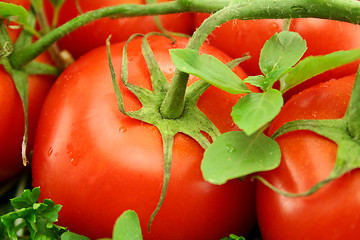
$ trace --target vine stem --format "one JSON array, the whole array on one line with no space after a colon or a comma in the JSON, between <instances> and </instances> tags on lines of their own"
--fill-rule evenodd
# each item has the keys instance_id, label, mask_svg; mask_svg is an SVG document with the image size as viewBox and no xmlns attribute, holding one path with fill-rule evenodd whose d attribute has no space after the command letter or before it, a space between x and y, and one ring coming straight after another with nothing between
<instances>
[{"instance_id":1,"label":"vine stem","mask_svg":"<svg viewBox=\"0 0 360 240\"><path fill-rule=\"evenodd\" d=\"M218 11L205 20L201 26L195 31L187 46L188 49L199 50L202 45L214 29L224 23L234 19L240 19L244 20L253 19L263 19L267 18L274 19L284 19L310 17L339 20L358 24L360 21L360 2L349 0L334 0L330 2L326 0L288 0L284 1L278 0L271 1L265 0L234 0L231 4ZM183 111L187 84L189 75L178 70L176 70L168 92L164 100L160 110L162 114L165 118L176 118L180 117ZM182 0L181 2L191 9L196 9L201 6L205 7L202 12L211 12L211 8L217 8L229 1L223 0L219 0L213 1L210 5L207 0Z\"/></svg>"},{"instance_id":2,"label":"vine stem","mask_svg":"<svg viewBox=\"0 0 360 240\"><path fill-rule=\"evenodd\" d=\"M360 2L351 0L319 0L315 1L311 0L275 0L271 1L265 0L235 0L231 1L225 0L213 0L210 5L208 0L179 0L175 1L142 5L136 4L123 4L94 10L83 14L71 20L55 29L34 43L14 52L10 57L10 62L14 68L19 68L35 58L43 52L55 42L74 30L95 20L106 17L130 17L150 15L157 15L186 12L203 12L212 13L220 10L226 7L229 12L228 16L218 21L220 26L220 24L235 18L242 19L287 18L314 17L318 18L331 19L355 23L360 23ZM193 45L193 49L201 46L192 42L204 42L207 36L217 26L207 26L208 31L200 30L204 32L197 31L196 36L204 36L195 41L196 37L192 38L189 48ZM199 28L204 30L204 27Z\"/></svg>"}]
</instances>

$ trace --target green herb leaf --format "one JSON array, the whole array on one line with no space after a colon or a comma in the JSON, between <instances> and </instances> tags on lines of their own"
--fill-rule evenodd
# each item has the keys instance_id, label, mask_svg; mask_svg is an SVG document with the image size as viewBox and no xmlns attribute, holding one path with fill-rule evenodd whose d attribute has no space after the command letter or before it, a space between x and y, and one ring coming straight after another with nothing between
<instances>
[{"instance_id":1,"label":"green herb leaf","mask_svg":"<svg viewBox=\"0 0 360 240\"><path fill-rule=\"evenodd\" d=\"M135 212L131 210L127 210L118 218L115 224L113 232L113 240L143 240L142 236L139 220L136 213Z\"/></svg>"},{"instance_id":2,"label":"green herb leaf","mask_svg":"<svg viewBox=\"0 0 360 240\"><path fill-rule=\"evenodd\" d=\"M330 70L335 68L352 62L360 58L360 48L346 51L339 51L331 53L326 55L318 56L310 56L304 59L297 64L282 83L281 91L284 92L308 79L326 71Z\"/></svg>"},{"instance_id":3,"label":"green herb leaf","mask_svg":"<svg viewBox=\"0 0 360 240\"><path fill-rule=\"evenodd\" d=\"M14 4L10 3L0 2L0 18L4 19L8 19L11 21L13 21L20 24L26 24L27 22L28 17L28 13L26 9L24 7Z\"/></svg>"},{"instance_id":4,"label":"green herb leaf","mask_svg":"<svg viewBox=\"0 0 360 240\"><path fill-rule=\"evenodd\" d=\"M276 141L268 137L261 133L249 136L239 130L235 132L228 132L216 138L214 142L205 151L201 167L204 179L214 184L224 184L227 180L243 177L255 172L270 170L275 168L279 165L281 157L280 149Z\"/></svg>"},{"instance_id":5,"label":"green herb leaf","mask_svg":"<svg viewBox=\"0 0 360 240\"><path fill-rule=\"evenodd\" d=\"M233 94L246 93L250 92L250 91L243 81L227 66L215 57L207 54L200 55L197 51L189 49L171 49L170 54L173 62L178 69L183 72L194 75L215 86L225 91Z\"/></svg>"},{"instance_id":6,"label":"green herb leaf","mask_svg":"<svg viewBox=\"0 0 360 240\"><path fill-rule=\"evenodd\" d=\"M90 239L82 235L76 234L72 232L66 232L61 235L61 240L90 240Z\"/></svg>"},{"instance_id":7,"label":"green herb leaf","mask_svg":"<svg viewBox=\"0 0 360 240\"><path fill-rule=\"evenodd\" d=\"M244 131L247 135L251 135L267 123L271 121L279 112L283 104L283 100L281 92L275 89L271 89L267 91L262 93L252 93L248 94L239 100L237 104L234 106L231 114L236 125Z\"/></svg>"},{"instance_id":8,"label":"green herb leaf","mask_svg":"<svg viewBox=\"0 0 360 240\"><path fill-rule=\"evenodd\" d=\"M298 33L286 31L282 31L282 32L274 34L264 45L261 51L259 62L259 66L262 72L265 76L269 75L272 71L280 69L284 69L284 71L289 68L295 65L301 58L305 52L307 48L306 43Z\"/></svg>"},{"instance_id":9,"label":"green herb leaf","mask_svg":"<svg viewBox=\"0 0 360 240\"><path fill-rule=\"evenodd\" d=\"M7 232L7 235L12 239L18 239L17 235L17 231L18 225L17 221L23 221L23 225L27 227L31 239L58 239L60 235L67 231L66 229L53 223L57 221L58 217L58 213L62 207L59 205L55 205L54 202L46 198L43 203L37 203L40 192L40 188L35 188L32 190L25 190L21 196L13 199L11 199L11 203L14 208L18 210L5 214L0 217L0 228L3 232Z\"/></svg>"}]
</instances>

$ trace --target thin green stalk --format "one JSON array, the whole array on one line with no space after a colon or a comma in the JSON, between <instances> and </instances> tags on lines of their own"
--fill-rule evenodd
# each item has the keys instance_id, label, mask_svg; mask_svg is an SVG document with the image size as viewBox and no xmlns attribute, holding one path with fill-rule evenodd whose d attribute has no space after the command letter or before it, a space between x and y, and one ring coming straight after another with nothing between
<instances>
[{"instance_id":1,"label":"thin green stalk","mask_svg":"<svg viewBox=\"0 0 360 240\"><path fill-rule=\"evenodd\" d=\"M149 15L157 15L173 13L185 12L189 10L175 2L168 2L156 4L148 4L144 5L132 4L124 4L103 8L85 13L69 21L55 29L34 43L19 50L14 52L10 57L11 65L15 68L19 68L34 59L43 52L47 50L51 45L74 30L88 23L101 18L108 17L129 17Z\"/></svg>"},{"instance_id":2,"label":"thin green stalk","mask_svg":"<svg viewBox=\"0 0 360 240\"><path fill-rule=\"evenodd\" d=\"M168 2L142 5L134 4L122 4L91 11L83 14L58 27L42 38L33 44L13 53L9 60L14 68L19 68L35 58L43 52L55 42L74 30L88 23L101 18L108 17L129 17L149 15L158 15L185 12L203 12L212 13L230 5L230 7L226 8L229 12L229 16L220 21L218 25L229 20L237 18L242 19L286 18L312 17L339 20L354 23L360 23L360 2L351 0L319 0L315 1L311 0L276 0L272 1L264 0L235 0L231 1L225 0L216 0L212 1L204 0L179 0ZM206 35L199 40L195 40L198 42L203 42L211 31L206 31L200 34L198 30L196 35ZM197 48L197 44L193 48Z\"/></svg>"}]
</instances>

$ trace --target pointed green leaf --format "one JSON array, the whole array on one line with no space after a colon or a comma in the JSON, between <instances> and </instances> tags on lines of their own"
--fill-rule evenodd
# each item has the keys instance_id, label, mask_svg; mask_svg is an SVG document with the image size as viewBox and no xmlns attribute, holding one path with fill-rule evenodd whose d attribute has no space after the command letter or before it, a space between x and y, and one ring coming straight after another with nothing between
<instances>
[{"instance_id":1,"label":"pointed green leaf","mask_svg":"<svg viewBox=\"0 0 360 240\"><path fill-rule=\"evenodd\" d=\"M271 121L279 112L283 104L283 100L281 92L275 89L271 89L267 91L262 93L251 93L247 95L240 99L236 105L234 106L231 114L236 125L244 131L247 135L251 135L267 123Z\"/></svg>"},{"instance_id":2,"label":"pointed green leaf","mask_svg":"<svg viewBox=\"0 0 360 240\"><path fill-rule=\"evenodd\" d=\"M90 239L84 236L77 234L76 234L72 232L66 232L61 235L61 240L90 240Z\"/></svg>"},{"instance_id":3,"label":"pointed green leaf","mask_svg":"<svg viewBox=\"0 0 360 240\"><path fill-rule=\"evenodd\" d=\"M128 210L123 213L117 220L114 227L113 234L113 240L143 240L142 236L139 220L136 213L132 210Z\"/></svg>"},{"instance_id":4,"label":"pointed green leaf","mask_svg":"<svg viewBox=\"0 0 360 240\"><path fill-rule=\"evenodd\" d=\"M223 184L229 180L243 177L255 172L270 170L275 168L279 165L281 157L280 149L276 141L268 137L261 133L249 136L239 130L238 132L228 132L218 137L205 151L203 160L201 165L201 169L205 180L215 184Z\"/></svg>"},{"instance_id":5,"label":"pointed green leaf","mask_svg":"<svg viewBox=\"0 0 360 240\"><path fill-rule=\"evenodd\" d=\"M27 22L28 14L27 10L23 7L22 6L10 3L0 2L0 18L4 19L4 18L9 20L14 21L20 24L26 24Z\"/></svg>"},{"instance_id":6,"label":"pointed green leaf","mask_svg":"<svg viewBox=\"0 0 360 240\"><path fill-rule=\"evenodd\" d=\"M285 31L278 33L274 34L264 45L261 51L259 62L259 66L262 72L265 76L269 75L271 72L277 69L285 69L290 68L296 64L301 58L305 52L307 48L306 43L298 33Z\"/></svg>"},{"instance_id":7,"label":"pointed green leaf","mask_svg":"<svg viewBox=\"0 0 360 240\"><path fill-rule=\"evenodd\" d=\"M297 64L285 79L285 83L282 83L281 91L284 92L308 79L326 71L333 69L352 62L360 58L360 48L346 51L339 51L331 53L326 55L316 56L310 56L304 59Z\"/></svg>"},{"instance_id":8,"label":"pointed green leaf","mask_svg":"<svg viewBox=\"0 0 360 240\"><path fill-rule=\"evenodd\" d=\"M215 86L225 91L233 94L246 93L250 92L250 91L243 81L227 66L215 57L210 55L204 54L200 55L197 51L189 49L171 49L170 54L173 62L178 69L183 72L194 75Z\"/></svg>"}]
</instances>

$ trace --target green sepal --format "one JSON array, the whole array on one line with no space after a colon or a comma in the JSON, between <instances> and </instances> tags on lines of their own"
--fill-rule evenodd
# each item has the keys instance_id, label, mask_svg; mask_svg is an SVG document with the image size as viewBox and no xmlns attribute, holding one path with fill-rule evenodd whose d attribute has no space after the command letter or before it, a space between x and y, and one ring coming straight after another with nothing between
<instances>
[{"instance_id":1,"label":"green sepal","mask_svg":"<svg viewBox=\"0 0 360 240\"><path fill-rule=\"evenodd\" d=\"M279 166L281 157L280 149L276 141L266 136L262 133L257 133L250 136L241 131L234 131L225 133L215 139L215 140L205 151L203 160L201 166L202 173L205 180L215 184L223 184L229 180L237 178L242 178L255 172L271 170Z\"/></svg>"},{"instance_id":2,"label":"green sepal","mask_svg":"<svg viewBox=\"0 0 360 240\"><path fill-rule=\"evenodd\" d=\"M348 124L349 133L353 138L356 141L360 141L360 89L360 69L359 69L355 79L351 97L349 103L345 116L347 120Z\"/></svg>"},{"instance_id":3,"label":"green sepal","mask_svg":"<svg viewBox=\"0 0 360 240\"><path fill-rule=\"evenodd\" d=\"M327 138L335 142L338 147L336 158L335 165L328 178L320 182L307 191L302 193L295 194L289 193L283 193L281 194L293 197L304 196L311 194L318 190L321 187L332 180L341 177L346 173L354 169L360 168L360 144L358 141L354 141L348 130L348 123L346 117L341 119L321 120L297 120L286 123L275 132L271 137L274 139L283 134L291 131L300 130L309 130Z\"/></svg>"},{"instance_id":4,"label":"green sepal","mask_svg":"<svg viewBox=\"0 0 360 240\"><path fill-rule=\"evenodd\" d=\"M162 137L163 143L163 154L164 168L163 183L160 197L156 207L150 218L148 225L149 230L154 219L157 213L160 209L165 198L170 177L170 172L172 156L172 148L175 135L180 132L189 136L196 140L204 149L210 145L210 141L201 133L206 133L213 139L220 135L219 131L216 127L197 107L197 95L192 91L187 92L185 98L185 108L180 118L172 119L164 118L160 111L160 108L166 95L168 87L168 83L162 73L147 42L147 36L153 36L154 32L149 35L134 35L124 44L121 72L121 80L126 87L141 101L142 108L136 111L125 111L122 95L112 63L111 56L109 38L107 40L107 49L109 65L115 94L118 102L119 110L126 115L157 127ZM155 72L150 73L153 91L128 83L128 58L126 49L129 42L137 36L143 36L142 49L147 60L148 69ZM193 86L200 86L201 90L203 86L208 87L200 83Z\"/></svg>"}]
</instances>

